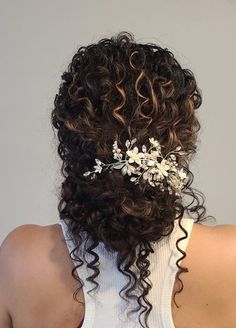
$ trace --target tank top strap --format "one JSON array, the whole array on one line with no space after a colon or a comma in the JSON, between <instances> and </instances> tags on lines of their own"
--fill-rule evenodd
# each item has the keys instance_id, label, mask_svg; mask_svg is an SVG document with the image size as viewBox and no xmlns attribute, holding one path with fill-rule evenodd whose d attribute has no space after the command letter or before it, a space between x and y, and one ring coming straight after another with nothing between
<instances>
[{"instance_id":1,"label":"tank top strap","mask_svg":"<svg viewBox=\"0 0 236 328\"><path fill-rule=\"evenodd\" d=\"M85 302L85 314L83 320L83 327L88 328L93 328L95 325L95 300L93 299L93 295L89 294L88 291L94 287L90 281L86 280L86 279L91 273L87 267L85 261L84 261L83 265L79 267L79 278L81 278L84 284L83 289L84 298ZM60 220L59 223L61 226L69 254L74 250L75 246L75 244L72 236L69 230L68 225L66 220ZM78 262L75 260L73 254L72 256L72 260L74 264L74 266L78 266ZM91 260L91 258L89 254L85 254L88 256L86 258ZM82 246L84 246L84 243L82 243ZM78 274L78 268L76 271L77 271Z\"/></svg>"},{"instance_id":2,"label":"tank top strap","mask_svg":"<svg viewBox=\"0 0 236 328\"><path fill-rule=\"evenodd\" d=\"M178 250L176 246L176 242L181 238L186 238L182 239L178 242L178 246L182 251L186 252L187 247L191 234L194 221L192 218L184 217L180 220L178 219L174 221L174 228L171 234L171 237L169 241L170 253L167 270L164 281L163 282L161 300L161 318L163 327L167 326L171 328L175 328L172 316L172 312L171 303L172 293L174 286L176 275L179 269L176 264L177 260L183 257L183 254ZM181 229L180 224L187 232L187 234ZM178 263L179 267L181 265L182 259Z\"/></svg>"}]
</instances>

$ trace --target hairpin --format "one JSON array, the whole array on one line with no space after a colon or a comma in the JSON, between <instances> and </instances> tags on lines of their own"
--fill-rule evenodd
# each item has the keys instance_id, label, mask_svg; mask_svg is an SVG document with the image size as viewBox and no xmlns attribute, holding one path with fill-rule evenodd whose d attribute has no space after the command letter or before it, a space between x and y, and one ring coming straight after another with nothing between
<instances>
[{"instance_id":1,"label":"hairpin","mask_svg":"<svg viewBox=\"0 0 236 328\"><path fill-rule=\"evenodd\" d=\"M121 174L131 176L130 180L136 184L139 183L140 178L147 180L150 185L154 187L159 187L161 191L164 191L164 180L166 180L168 184L168 191L171 195L174 191L176 195L180 195L180 193L187 175L183 170L183 166L180 169L176 161L176 154L181 155L187 154L181 149L180 145L171 151L164 157L161 152L161 146L157 139L152 138L148 138L151 145L147 151L146 145L142 145L142 152L139 152L138 147L131 148L137 140L136 137L130 141L126 139L125 145L127 149L124 158L120 148L118 148L117 141L114 141L113 146L113 158L117 160L116 162L105 164L97 158L95 158L96 165L94 165L94 171L88 171L83 174L85 176L91 175L91 179L95 178L96 174L108 169L121 169Z\"/></svg>"}]
</instances>

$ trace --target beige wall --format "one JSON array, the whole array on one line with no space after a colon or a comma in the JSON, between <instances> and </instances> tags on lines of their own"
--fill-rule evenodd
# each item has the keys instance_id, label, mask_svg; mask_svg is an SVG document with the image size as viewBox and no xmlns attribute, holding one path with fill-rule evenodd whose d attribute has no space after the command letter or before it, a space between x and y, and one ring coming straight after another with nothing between
<instances>
[{"instance_id":1,"label":"beige wall","mask_svg":"<svg viewBox=\"0 0 236 328\"><path fill-rule=\"evenodd\" d=\"M1 205L0 242L13 227L28 223L44 225L56 223L58 218L55 187L60 181L58 160L53 142L53 134L50 125L50 114L53 104L53 100L59 84L60 76L73 54L80 45L85 45L123 30L131 31L140 42L157 42L173 51L182 65L192 69L203 93L203 104L200 108L199 113L202 125L198 155L192 163L192 170L195 175L195 186L205 193L208 213L215 216L218 224L227 223L235 224L236 182L235 174L236 146L234 129L236 120L235 95L236 59L236 0L204 0L140 1L134 0L104 1L20 0L0 0L0 38L1 42L0 61L0 81L1 99L0 103L1 125L0 133L1 157Z\"/></svg>"}]
</instances>

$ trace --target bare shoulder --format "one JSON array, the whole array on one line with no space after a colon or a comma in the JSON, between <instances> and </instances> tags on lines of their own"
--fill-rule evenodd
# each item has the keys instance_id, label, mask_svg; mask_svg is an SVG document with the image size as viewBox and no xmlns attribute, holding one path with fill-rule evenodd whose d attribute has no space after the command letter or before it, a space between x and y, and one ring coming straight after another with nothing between
<instances>
[{"instance_id":1,"label":"bare shoulder","mask_svg":"<svg viewBox=\"0 0 236 328\"><path fill-rule=\"evenodd\" d=\"M11 272L17 272L18 279L20 279L22 274L23 277L33 277L35 282L35 276L37 272L41 271L42 267L44 267L44 277L58 263L59 256L65 249L63 243L61 243L63 236L60 228L58 224L55 224L44 226L33 224L24 224L13 229L4 239L0 247L0 260L4 262L5 266L12 268Z\"/></svg>"},{"instance_id":2,"label":"bare shoulder","mask_svg":"<svg viewBox=\"0 0 236 328\"><path fill-rule=\"evenodd\" d=\"M236 292L236 225L230 224L225 224L214 227L214 232L216 240L218 254L216 255L219 265L219 269L222 274L222 288L221 292L223 297L228 300L227 307L230 313L234 313L235 325L236 325L236 314L235 310L236 304L235 296Z\"/></svg>"},{"instance_id":3,"label":"bare shoulder","mask_svg":"<svg viewBox=\"0 0 236 328\"><path fill-rule=\"evenodd\" d=\"M40 233L42 226L34 224L25 224L17 227L10 231L6 236L1 245L1 250L2 252L6 250L6 248L8 252L12 250L16 250L19 247L24 246L31 241L33 241L35 236L36 236Z\"/></svg>"},{"instance_id":4,"label":"bare shoulder","mask_svg":"<svg viewBox=\"0 0 236 328\"><path fill-rule=\"evenodd\" d=\"M195 224L192 232L192 236L190 239L190 243L192 243L192 247L191 251L195 252L199 254L199 258L205 258L210 265L211 262L214 268L217 265L220 270L221 267L225 274L228 268L229 274L236 277L236 225L230 224L225 224L213 226L209 226L202 224Z\"/></svg>"},{"instance_id":5,"label":"bare shoulder","mask_svg":"<svg viewBox=\"0 0 236 328\"><path fill-rule=\"evenodd\" d=\"M181 293L175 296L180 308L177 309L173 301L172 305L174 318L176 327L192 327L194 321L198 327L221 328L232 327L236 327L236 314L235 310L236 304L235 296L236 290L236 225L226 225L208 226L203 223L194 223L190 237L186 249L186 256L182 261L181 266L188 268L188 272L183 274L181 278L184 287ZM180 285L176 280L173 292L179 290Z\"/></svg>"},{"instance_id":6,"label":"bare shoulder","mask_svg":"<svg viewBox=\"0 0 236 328\"><path fill-rule=\"evenodd\" d=\"M70 273L73 266L67 253L67 250L63 241L63 235L60 226L56 224L46 226L42 226L33 224L28 224L15 227L6 237L0 247L0 276L4 276L7 289L5 294L10 296L3 301L11 314L18 326L30 327L36 325L40 317L50 322L55 322L55 327L60 324L54 320L62 320L63 307L65 308L72 307L73 295L73 281ZM51 314L51 304L54 304L55 312ZM35 308L37 308L37 316L35 313Z\"/></svg>"},{"instance_id":7,"label":"bare shoulder","mask_svg":"<svg viewBox=\"0 0 236 328\"><path fill-rule=\"evenodd\" d=\"M235 297L236 289L236 225L230 224L226 224L211 226L197 224L193 231L193 239L195 238L193 247L195 252L194 261L196 277L200 281L200 285L204 286L206 294L206 299L214 299L214 307L226 318L229 325L233 323L236 327L236 311L235 313L236 301ZM205 279L205 285L203 282Z\"/></svg>"},{"instance_id":8,"label":"bare shoulder","mask_svg":"<svg viewBox=\"0 0 236 328\"><path fill-rule=\"evenodd\" d=\"M38 227L34 225L24 225L16 228L11 231L5 238L0 246L0 291L1 289L0 298L0 327L12 327L13 315L14 299L15 291L20 286L17 284L17 280L20 280L21 273L24 269L21 264L24 263L25 255L27 253L29 237L32 237L32 232L36 233ZM23 271L22 275L25 273Z\"/></svg>"},{"instance_id":9,"label":"bare shoulder","mask_svg":"<svg viewBox=\"0 0 236 328\"><path fill-rule=\"evenodd\" d=\"M26 225L19 226L10 231L3 241L0 247L0 251L1 271L5 268L9 270L9 273L14 271L10 269L17 269L17 266L23 263L28 255L32 252L32 246L36 243L40 232L40 226L32 224L24 224Z\"/></svg>"},{"instance_id":10,"label":"bare shoulder","mask_svg":"<svg viewBox=\"0 0 236 328\"><path fill-rule=\"evenodd\" d=\"M28 234L28 231L33 231L31 230L39 229L41 226L34 224L24 224L16 227L7 234L1 245L2 248L3 244L5 247L5 243L9 243L10 239L12 241L13 239L18 238L22 236L22 234Z\"/></svg>"},{"instance_id":11,"label":"bare shoulder","mask_svg":"<svg viewBox=\"0 0 236 328\"><path fill-rule=\"evenodd\" d=\"M213 226L209 226L197 224L195 226L196 232L196 236L199 242L203 243L203 247L208 246L210 251L215 249L215 253L218 263L222 263L222 267L225 264L229 264L236 265L236 225L232 224L225 224ZM223 258L219 259L220 255L224 256Z\"/></svg>"},{"instance_id":12,"label":"bare shoulder","mask_svg":"<svg viewBox=\"0 0 236 328\"><path fill-rule=\"evenodd\" d=\"M44 264L48 255L48 246L50 242L50 238L48 238L48 228L42 226L34 224L26 224L17 227L10 231L3 241L0 247L0 261L1 263L0 267L7 271L9 279L11 279L11 284L12 288L16 287L19 282L26 280L29 282L28 278L35 276L36 273L39 268L40 264Z\"/></svg>"},{"instance_id":13,"label":"bare shoulder","mask_svg":"<svg viewBox=\"0 0 236 328\"><path fill-rule=\"evenodd\" d=\"M18 276L24 270L23 274L31 271L29 270L36 268L40 260L46 255L45 251L46 251L51 240L50 239L48 226L42 226L34 224L25 224L15 228L7 234L0 247L1 260L12 266L16 269L21 268L18 272Z\"/></svg>"},{"instance_id":14,"label":"bare shoulder","mask_svg":"<svg viewBox=\"0 0 236 328\"><path fill-rule=\"evenodd\" d=\"M222 241L224 243L220 245L224 250L224 246L228 246L228 242L229 243L235 244L236 232L236 225L232 224L224 224L212 226L208 226L204 224L196 223L195 222L193 232L194 237L195 237L201 240L201 242L211 243L218 242Z\"/></svg>"}]
</instances>

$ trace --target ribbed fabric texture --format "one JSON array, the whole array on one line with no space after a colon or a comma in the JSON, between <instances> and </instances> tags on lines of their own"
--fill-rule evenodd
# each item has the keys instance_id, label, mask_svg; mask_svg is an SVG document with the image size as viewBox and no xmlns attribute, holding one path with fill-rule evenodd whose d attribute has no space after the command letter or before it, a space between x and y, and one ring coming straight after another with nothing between
<instances>
[{"instance_id":1,"label":"ribbed fabric texture","mask_svg":"<svg viewBox=\"0 0 236 328\"><path fill-rule=\"evenodd\" d=\"M85 300L85 315L82 328L103 328L107 327L118 328L135 328L142 327L138 320L138 316L139 312L127 316L127 311L131 308L137 308L137 302L131 299L130 304L126 302L119 296L119 292L125 285L129 281L127 277L120 273L116 267L116 257L117 253L111 253L106 250L103 243L100 243L94 250L99 256L100 267L99 265L100 274L96 279L100 286L97 292L86 293L95 286L85 279L93 273L93 270L86 267L86 261L82 266L77 269L78 275L83 281L84 285L83 288ZM150 266L149 269L151 273L148 278L152 283L153 287L146 298L149 300L153 307L148 319L149 328L175 328L172 317L171 306L171 297L177 271L176 261L184 255L176 248L176 241L187 234L179 227L179 221L175 219L175 225L173 231L169 236L163 237L159 242L154 245L154 252L149 255ZM188 237L179 241L178 246L181 250L185 251L189 240L194 222L192 218L185 217L181 219L181 224L188 233ZM75 244L65 221L60 220L60 222L69 253L75 248ZM95 259L85 252L85 258L89 261ZM81 244L79 252L80 257L83 253L84 243ZM80 263L73 260L74 264L77 265ZM141 320L143 324L144 317L142 314ZM125 297L123 291L121 295ZM178 262L179 266L182 263Z\"/></svg>"}]
</instances>

